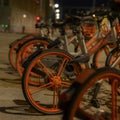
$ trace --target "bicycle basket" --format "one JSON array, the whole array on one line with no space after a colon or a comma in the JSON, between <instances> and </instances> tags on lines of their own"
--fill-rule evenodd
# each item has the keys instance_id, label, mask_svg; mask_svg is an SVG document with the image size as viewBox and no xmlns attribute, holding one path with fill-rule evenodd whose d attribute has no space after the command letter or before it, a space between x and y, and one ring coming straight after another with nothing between
<instances>
[{"instance_id":1,"label":"bicycle basket","mask_svg":"<svg viewBox=\"0 0 120 120\"><path fill-rule=\"evenodd\" d=\"M90 19L86 20L82 22L82 26L80 27L82 27L82 31L84 36L86 40L88 40L94 36L96 34L97 30L97 25L95 21Z\"/></svg>"}]
</instances>

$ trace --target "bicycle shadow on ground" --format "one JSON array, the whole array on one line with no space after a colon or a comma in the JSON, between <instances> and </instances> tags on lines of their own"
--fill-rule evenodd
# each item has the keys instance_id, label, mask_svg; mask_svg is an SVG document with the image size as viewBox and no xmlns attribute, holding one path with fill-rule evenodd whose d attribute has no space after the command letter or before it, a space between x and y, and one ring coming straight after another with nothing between
<instances>
[{"instance_id":1,"label":"bicycle shadow on ground","mask_svg":"<svg viewBox=\"0 0 120 120\"><path fill-rule=\"evenodd\" d=\"M21 84L21 80L18 78L9 78L11 79L7 78L0 78L0 81L8 83L17 84Z\"/></svg>"},{"instance_id":2,"label":"bicycle shadow on ground","mask_svg":"<svg viewBox=\"0 0 120 120\"><path fill-rule=\"evenodd\" d=\"M18 71L11 67L12 66L8 63L2 63L0 67L0 71L1 70L8 74L16 76L19 76L19 73L17 72Z\"/></svg>"},{"instance_id":3,"label":"bicycle shadow on ground","mask_svg":"<svg viewBox=\"0 0 120 120\"><path fill-rule=\"evenodd\" d=\"M21 100L13 100L16 105L17 106L4 107L0 107L0 112L10 114L24 115L38 116L42 116L46 114L44 114L39 112L34 109L29 105L25 102L27 101Z\"/></svg>"},{"instance_id":4,"label":"bicycle shadow on ground","mask_svg":"<svg viewBox=\"0 0 120 120\"><path fill-rule=\"evenodd\" d=\"M0 80L4 82L8 83L21 84L21 79L17 71L18 70L13 69L8 63L5 63L0 66L0 71L2 71L2 74L0 76Z\"/></svg>"},{"instance_id":5,"label":"bicycle shadow on ground","mask_svg":"<svg viewBox=\"0 0 120 120\"><path fill-rule=\"evenodd\" d=\"M12 101L16 104L16 106L4 107L0 107L0 112L8 114L24 115L39 116L45 116L47 114L42 113L41 113L34 109L29 105L28 105L26 101L22 100L19 100L17 99ZM60 114L56 114L56 116L59 115L61 115L61 112ZM48 115L48 113L47 116L51 116L52 115Z\"/></svg>"}]
</instances>

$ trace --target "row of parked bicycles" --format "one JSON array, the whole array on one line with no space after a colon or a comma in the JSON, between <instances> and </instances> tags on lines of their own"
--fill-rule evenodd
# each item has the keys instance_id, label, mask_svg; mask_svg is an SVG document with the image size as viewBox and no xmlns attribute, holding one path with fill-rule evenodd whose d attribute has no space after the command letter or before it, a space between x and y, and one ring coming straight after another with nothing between
<instances>
[{"instance_id":1,"label":"row of parked bicycles","mask_svg":"<svg viewBox=\"0 0 120 120\"><path fill-rule=\"evenodd\" d=\"M98 11L93 12L83 16L69 16L62 22L55 23L51 25L41 24L36 24L36 27L40 29L40 34L38 35L30 34L23 37L12 42L9 47L9 60L12 67L17 70L20 75L22 83L22 88L24 96L27 102L34 108L38 111L47 114L54 114L63 113L62 120L75 120L79 119L86 120L119 120L120 110L120 81L120 31L119 16L108 10L103 9L98 13ZM52 36L57 37L54 40Z\"/></svg>"}]
</instances>

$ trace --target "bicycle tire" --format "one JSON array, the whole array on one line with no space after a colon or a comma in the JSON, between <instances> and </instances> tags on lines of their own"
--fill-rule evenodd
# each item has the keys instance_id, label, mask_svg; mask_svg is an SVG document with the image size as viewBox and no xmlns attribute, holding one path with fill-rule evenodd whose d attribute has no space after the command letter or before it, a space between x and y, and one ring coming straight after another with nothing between
<instances>
[{"instance_id":1,"label":"bicycle tire","mask_svg":"<svg viewBox=\"0 0 120 120\"><path fill-rule=\"evenodd\" d=\"M59 95L61 91L69 87L71 83L72 82L73 82L76 76L77 73L78 75L81 68L78 63L71 63L72 65L73 66L69 65L69 61L74 58L69 53L63 50L57 49L50 49L46 50L39 55L34 58L29 64L24 71L22 78L22 88L24 96L27 102L36 110L45 114L57 114L62 112L58 105L59 101ZM40 75L40 79L38 76L35 78L31 78L34 76L31 76L31 72L35 71L35 68L38 64L43 67L39 67L39 71L36 70L36 73ZM39 92L35 94L32 94L33 90L32 92L31 88L36 88L38 86L41 88L43 87L44 88L36 92ZM32 87L31 84L28 82L33 80L30 79L34 79L39 82L36 85L32 84ZM40 100L40 104L39 102ZM48 61L45 61L46 60Z\"/></svg>"},{"instance_id":2,"label":"bicycle tire","mask_svg":"<svg viewBox=\"0 0 120 120\"><path fill-rule=\"evenodd\" d=\"M26 35L21 38L14 41L10 44L10 49L9 50L8 57L10 64L12 67L13 68L16 70L16 63L17 55L17 51L19 48L19 46L28 40L32 37L36 37L34 35L28 34L30 35Z\"/></svg>"},{"instance_id":3,"label":"bicycle tire","mask_svg":"<svg viewBox=\"0 0 120 120\"><path fill-rule=\"evenodd\" d=\"M104 67L99 69L95 72L86 80L84 84L79 83L79 87L77 87L73 95L69 101L66 104L67 107L64 110L63 116L62 120L76 120L80 119L87 120L118 120L118 115L117 117L118 112L117 99L117 88L120 78L120 71L116 70L118 69L108 67ZM98 96L101 99L98 99L98 100L101 105L99 108L95 107L94 108L92 103L91 105L91 97L93 97L91 92L90 94L90 91L91 89L88 88L93 88L94 84L100 82L101 79L104 79L103 81L106 83L108 83L108 86L105 85L107 84L102 84L104 88L100 87L102 89L98 91L100 92L101 91L101 95L99 92ZM105 81L105 77L106 78L109 78L110 82ZM110 98L108 97L112 96L112 104L111 106ZM109 87L111 87L111 90L109 90ZM105 97L104 94L107 94ZM87 95L88 94L89 95L87 98ZM102 91L103 88L104 91ZM111 91L110 93L108 92ZM89 91L87 91L88 89ZM111 118L110 116L111 114ZM99 101L100 100L102 101Z\"/></svg>"},{"instance_id":4,"label":"bicycle tire","mask_svg":"<svg viewBox=\"0 0 120 120\"><path fill-rule=\"evenodd\" d=\"M42 38L37 39L39 38L36 39L36 38L31 39L22 45L22 46L19 51L17 55L16 66L17 66L17 70L20 76L22 76L22 75L24 68L22 66L23 61L29 57L30 55L39 49L41 48L36 48L36 44L37 46L39 44L41 46L43 50L46 49L47 49L47 47L51 41L49 39L45 38L40 37Z\"/></svg>"},{"instance_id":5,"label":"bicycle tire","mask_svg":"<svg viewBox=\"0 0 120 120\"><path fill-rule=\"evenodd\" d=\"M114 67L118 69L120 69L120 48L118 47L117 47L113 49L109 54L106 60L106 61L105 65L108 66ZM116 63L114 62L117 61Z\"/></svg>"}]
</instances>

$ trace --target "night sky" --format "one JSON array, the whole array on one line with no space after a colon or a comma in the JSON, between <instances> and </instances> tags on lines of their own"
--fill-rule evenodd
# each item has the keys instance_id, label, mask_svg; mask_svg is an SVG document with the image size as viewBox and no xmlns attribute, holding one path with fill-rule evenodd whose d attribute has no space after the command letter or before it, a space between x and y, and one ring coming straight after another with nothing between
<instances>
[{"instance_id":1,"label":"night sky","mask_svg":"<svg viewBox=\"0 0 120 120\"><path fill-rule=\"evenodd\" d=\"M93 4L93 0L59 0L55 0L56 2L62 5L67 6L92 6ZM96 2L96 6L100 6L102 4L108 5L109 1L110 0L94 0Z\"/></svg>"}]
</instances>

